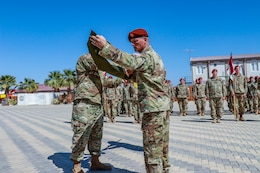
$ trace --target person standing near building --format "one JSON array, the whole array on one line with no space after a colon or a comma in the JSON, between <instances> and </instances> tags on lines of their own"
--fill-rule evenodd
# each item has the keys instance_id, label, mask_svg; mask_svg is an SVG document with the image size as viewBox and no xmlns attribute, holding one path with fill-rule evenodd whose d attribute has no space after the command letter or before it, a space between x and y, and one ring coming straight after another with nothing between
<instances>
[{"instance_id":1,"label":"person standing near building","mask_svg":"<svg viewBox=\"0 0 260 173\"><path fill-rule=\"evenodd\" d=\"M254 85L254 78L255 77L251 76L250 75L249 80L247 83L247 97L248 105L248 109L247 111L251 112L249 113L254 113L253 100L253 96L254 90L251 88L253 88L252 85Z\"/></svg>"},{"instance_id":2,"label":"person standing near building","mask_svg":"<svg viewBox=\"0 0 260 173\"><path fill-rule=\"evenodd\" d=\"M180 84L176 86L175 95L178 101L180 113L180 116L185 116L187 115L188 105L188 99L190 96L189 88L188 87L185 82L185 79L183 78L180 79Z\"/></svg>"},{"instance_id":3,"label":"person standing near building","mask_svg":"<svg viewBox=\"0 0 260 173\"><path fill-rule=\"evenodd\" d=\"M213 69L212 72L212 77L211 77L206 81L205 92L206 95L209 100L210 112L211 110L212 123L220 123L220 119L222 118L223 112L223 104L226 94L226 92L224 82L219 76L218 78L218 73L217 69Z\"/></svg>"},{"instance_id":4,"label":"person standing near building","mask_svg":"<svg viewBox=\"0 0 260 173\"><path fill-rule=\"evenodd\" d=\"M196 104L197 114L200 115L198 104L198 100L196 96L195 97L196 89L196 88L198 84L198 79L199 78L195 79L195 82L192 86L192 93L194 100L195 106Z\"/></svg>"},{"instance_id":5,"label":"person standing near building","mask_svg":"<svg viewBox=\"0 0 260 173\"><path fill-rule=\"evenodd\" d=\"M245 110L245 102L247 91L247 82L245 76L240 73L240 68L238 65L234 67L235 72L232 76L233 80L230 83L230 89L231 93L234 98L234 106L236 110L234 110L237 122L238 121L245 121L244 117L243 117Z\"/></svg>"},{"instance_id":6,"label":"person standing near building","mask_svg":"<svg viewBox=\"0 0 260 173\"><path fill-rule=\"evenodd\" d=\"M83 159L86 146L88 144L88 149L91 156L90 166L90 170L99 170L103 171L112 169L112 167L105 165L99 161L99 157L101 154L101 143L103 131L103 117L104 115L102 99L102 87L101 76L103 76L102 72L99 72L90 54L85 54L80 57L77 62L76 66L77 80L77 84L75 90L75 95L73 103L73 107L71 121L71 126L73 131L72 144L72 152L70 158L73 162L73 166L72 173L83 173L81 166L81 160Z\"/></svg>"},{"instance_id":7,"label":"person standing near building","mask_svg":"<svg viewBox=\"0 0 260 173\"><path fill-rule=\"evenodd\" d=\"M138 84L138 97L141 110L143 114L142 123L143 141L144 157L146 172L151 173L160 173L169 172L169 168L170 166L168 154L169 132L170 100L168 95L163 88L163 85L165 78L166 71L162 60L149 43L148 32L142 28L131 31L128 35L128 39L136 52L140 53L140 55L133 55L122 51L116 48L106 41L104 37L99 35L91 36L90 40L92 44L100 49L98 54L103 57L109 59L125 68L129 78L135 80Z\"/></svg>"},{"instance_id":8,"label":"person standing near building","mask_svg":"<svg viewBox=\"0 0 260 173\"><path fill-rule=\"evenodd\" d=\"M203 84L203 78L201 77L199 77L197 83L194 87L193 95L195 100L196 98L197 102L197 111L199 116L204 116L205 114L206 99L205 88L205 84Z\"/></svg>"},{"instance_id":9,"label":"person standing near building","mask_svg":"<svg viewBox=\"0 0 260 173\"><path fill-rule=\"evenodd\" d=\"M260 114L260 77L258 76L256 76L255 79L255 81L257 89L257 96L256 105L257 103L256 108L256 114Z\"/></svg>"}]
</instances>

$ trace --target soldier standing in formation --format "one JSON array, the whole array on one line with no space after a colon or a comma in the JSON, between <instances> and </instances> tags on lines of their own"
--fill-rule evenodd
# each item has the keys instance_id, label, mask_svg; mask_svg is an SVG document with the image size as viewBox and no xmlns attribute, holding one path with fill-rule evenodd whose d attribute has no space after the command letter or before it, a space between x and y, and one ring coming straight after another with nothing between
<instances>
[{"instance_id":1,"label":"soldier standing in formation","mask_svg":"<svg viewBox=\"0 0 260 173\"><path fill-rule=\"evenodd\" d=\"M114 79L112 78L114 77L110 76L105 80L104 84L106 96L107 102L107 122L111 122L113 123L115 122L115 118L117 115L117 110L116 89L119 84L120 84L122 79L118 78Z\"/></svg>"},{"instance_id":2,"label":"soldier standing in formation","mask_svg":"<svg viewBox=\"0 0 260 173\"><path fill-rule=\"evenodd\" d=\"M130 88L132 87L133 83L129 82L131 81L124 80L124 86L123 91L124 89L124 95L125 111L127 116L129 117L133 116L132 102Z\"/></svg>"},{"instance_id":3,"label":"soldier standing in formation","mask_svg":"<svg viewBox=\"0 0 260 173\"><path fill-rule=\"evenodd\" d=\"M166 91L167 92L170 99L170 110L172 114L173 111L173 107L175 95L175 91L173 86L172 85L170 80L165 80L164 85L164 87Z\"/></svg>"},{"instance_id":4,"label":"soldier standing in formation","mask_svg":"<svg viewBox=\"0 0 260 173\"><path fill-rule=\"evenodd\" d=\"M122 112L123 97L123 90L122 83L120 84L116 87L116 104L117 114L115 115L119 116Z\"/></svg>"},{"instance_id":5,"label":"soldier standing in formation","mask_svg":"<svg viewBox=\"0 0 260 173\"><path fill-rule=\"evenodd\" d=\"M245 111L245 104L244 106L247 90L247 82L245 76L243 76L240 72L240 68L237 64L237 66L235 66L235 74L232 75L233 79L231 83L230 84L230 89L231 93L234 98L234 106L236 110L234 110L234 111L236 118L237 121L245 121L243 115Z\"/></svg>"},{"instance_id":6,"label":"soldier standing in formation","mask_svg":"<svg viewBox=\"0 0 260 173\"><path fill-rule=\"evenodd\" d=\"M225 87L224 82L219 76L218 78L218 73L217 69L213 69L212 72L212 77L207 80L206 83L205 89L206 93L206 95L209 99L209 104L211 112L212 122L213 123L220 123L220 120L223 114L223 108L224 110L223 101L224 100L226 95L225 91Z\"/></svg>"},{"instance_id":7,"label":"soldier standing in formation","mask_svg":"<svg viewBox=\"0 0 260 173\"><path fill-rule=\"evenodd\" d=\"M202 81L203 81L203 80L201 76L199 79L198 77L197 84L194 85L193 92L193 96L196 101L197 108L197 112L199 116L204 116L205 114L206 101L205 86Z\"/></svg>"},{"instance_id":8,"label":"soldier standing in formation","mask_svg":"<svg viewBox=\"0 0 260 173\"><path fill-rule=\"evenodd\" d=\"M107 166L99 162L99 157L101 154L101 146L103 130L103 119L104 113L103 109L102 88L102 81L103 73L99 74L98 70L95 63L90 54L85 54L79 58L76 65L77 81L77 85L75 89L75 95L73 103L73 107L71 121L71 126L73 131L72 144L72 152L70 158L73 162L73 173L83 173L81 166L81 160L83 159L86 146L88 144L88 149L91 156L90 166L90 170L110 170L113 168L111 166Z\"/></svg>"},{"instance_id":9,"label":"soldier standing in formation","mask_svg":"<svg viewBox=\"0 0 260 173\"><path fill-rule=\"evenodd\" d=\"M167 93L163 90L163 85L165 78L165 68L162 60L158 54L154 51L150 45L147 31L143 29L137 29L132 31L128 34L128 38L136 52L140 53L140 56L131 55L116 48L106 41L106 39L102 36L98 35L90 37L91 43L99 49L99 55L105 58L109 59L127 69L127 73L130 79L135 80L138 84L138 96L141 110L143 114L142 123L143 141L144 157L145 165L147 173L164 173L169 172L169 168L170 166L168 154L169 132L170 100Z\"/></svg>"},{"instance_id":10,"label":"soldier standing in formation","mask_svg":"<svg viewBox=\"0 0 260 173\"><path fill-rule=\"evenodd\" d=\"M249 81L247 83L247 99L248 105L247 109L248 109L247 111L251 113L255 112L254 111L253 102L253 93L254 91L250 88L254 88L251 86L254 85L254 77L252 76L250 76Z\"/></svg>"},{"instance_id":11,"label":"soldier standing in formation","mask_svg":"<svg viewBox=\"0 0 260 173\"><path fill-rule=\"evenodd\" d=\"M231 78L230 80L229 78L226 84L226 99L228 106L230 112L233 112L234 107L233 102L233 96L231 94L229 83L231 82Z\"/></svg>"},{"instance_id":12,"label":"soldier standing in formation","mask_svg":"<svg viewBox=\"0 0 260 173\"><path fill-rule=\"evenodd\" d=\"M138 99L138 86L134 84L132 85L131 85L129 93L130 91L131 95L132 105L134 120L134 124L137 123L141 123L142 115L140 111L140 105Z\"/></svg>"},{"instance_id":13,"label":"soldier standing in formation","mask_svg":"<svg viewBox=\"0 0 260 173\"><path fill-rule=\"evenodd\" d=\"M256 80L255 81L257 88L257 97L256 104L256 108L255 111L256 109L256 114L260 114L260 77L258 76L256 76Z\"/></svg>"},{"instance_id":14,"label":"soldier standing in formation","mask_svg":"<svg viewBox=\"0 0 260 173\"><path fill-rule=\"evenodd\" d=\"M188 105L188 99L190 96L189 88L188 87L185 82L185 79L183 78L180 79L180 84L176 86L175 95L178 101L180 113L180 116L185 116L187 115Z\"/></svg>"}]
</instances>

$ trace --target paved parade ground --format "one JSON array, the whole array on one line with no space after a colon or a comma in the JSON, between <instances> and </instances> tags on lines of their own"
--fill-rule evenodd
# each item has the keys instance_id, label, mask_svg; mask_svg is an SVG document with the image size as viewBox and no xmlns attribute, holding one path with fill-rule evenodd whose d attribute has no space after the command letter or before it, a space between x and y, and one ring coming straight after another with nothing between
<instances>
[{"instance_id":1,"label":"paved parade ground","mask_svg":"<svg viewBox=\"0 0 260 173\"><path fill-rule=\"evenodd\" d=\"M205 117L201 117L196 114L194 102L189 102L189 109L187 117L178 116L178 106L176 102L174 104L174 111L170 118L170 133L169 154L171 165L171 173L260 173L260 115L257 115L248 113L244 116L247 121L243 122L239 121L234 121L234 116L226 108L221 123L212 124L210 119L208 105ZM70 122L72 105L60 105L36 106L0 106L0 173L63 173L61 172L70 173L72 168L72 163L69 159L72 133ZM113 173L145 173L143 156L142 139L142 133L140 129L140 124L133 124L133 117L128 117L122 115L116 118L116 123L107 123L105 117L104 122L104 133L103 137L101 161L113 165L112 171L105 171ZM87 150L82 165L85 172L88 171L90 157Z\"/></svg>"}]
</instances>

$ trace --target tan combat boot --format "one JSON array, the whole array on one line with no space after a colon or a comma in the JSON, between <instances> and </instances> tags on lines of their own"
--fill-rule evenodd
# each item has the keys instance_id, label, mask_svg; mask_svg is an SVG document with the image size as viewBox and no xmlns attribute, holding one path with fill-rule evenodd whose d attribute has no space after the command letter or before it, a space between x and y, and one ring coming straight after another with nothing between
<instances>
[{"instance_id":1,"label":"tan combat boot","mask_svg":"<svg viewBox=\"0 0 260 173\"><path fill-rule=\"evenodd\" d=\"M245 118L244 120L243 115L240 115L239 121L245 121Z\"/></svg>"},{"instance_id":2,"label":"tan combat boot","mask_svg":"<svg viewBox=\"0 0 260 173\"><path fill-rule=\"evenodd\" d=\"M103 171L112 170L112 166L108 166L104 164L99 161L99 156L92 155L90 166L90 170Z\"/></svg>"},{"instance_id":3,"label":"tan combat boot","mask_svg":"<svg viewBox=\"0 0 260 173\"><path fill-rule=\"evenodd\" d=\"M74 161L74 165L72 171L72 173L84 173L84 172L81 167L81 163L80 162Z\"/></svg>"}]
</instances>

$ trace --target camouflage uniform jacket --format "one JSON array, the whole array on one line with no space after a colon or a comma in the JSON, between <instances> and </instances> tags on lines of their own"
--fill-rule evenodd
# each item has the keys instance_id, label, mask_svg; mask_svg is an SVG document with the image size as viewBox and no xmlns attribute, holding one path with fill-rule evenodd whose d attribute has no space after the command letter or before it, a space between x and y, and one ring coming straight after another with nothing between
<instances>
[{"instance_id":1,"label":"camouflage uniform jacket","mask_svg":"<svg viewBox=\"0 0 260 173\"><path fill-rule=\"evenodd\" d=\"M180 84L177 86L176 87L175 93L176 92L175 94L177 98L189 98L190 96L189 90L188 86L187 86L184 84Z\"/></svg>"},{"instance_id":2,"label":"camouflage uniform jacket","mask_svg":"<svg viewBox=\"0 0 260 173\"><path fill-rule=\"evenodd\" d=\"M165 79L165 75L166 73L164 65L159 55L153 50L151 46L146 47L141 53L140 55L132 55L124 52L118 49L107 43L99 53L102 57L109 59L125 68L131 69L135 70L134 74L130 78L138 83L138 97L140 104L141 112L147 113L152 112L166 111L170 109L170 101L168 95L163 88L163 84Z\"/></svg>"},{"instance_id":3,"label":"camouflage uniform jacket","mask_svg":"<svg viewBox=\"0 0 260 173\"><path fill-rule=\"evenodd\" d=\"M85 54L80 57L77 62L76 67L77 81L77 85L75 89L75 95L74 100L83 99L89 100L93 102L93 103L102 104L102 85L100 75L96 65L95 65L94 61L91 57L90 54Z\"/></svg>"},{"instance_id":4,"label":"camouflage uniform jacket","mask_svg":"<svg viewBox=\"0 0 260 173\"><path fill-rule=\"evenodd\" d=\"M205 98L206 97L205 90L205 84L201 84L203 83L199 84L195 84L193 88L193 97L196 98Z\"/></svg>"},{"instance_id":5,"label":"camouflage uniform jacket","mask_svg":"<svg viewBox=\"0 0 260 173\"><path fill-rule=\"evenodd\" d=\"M251 96L257 96L258 95L257 90L257 84L258 86L257 82L253 82L250 86L249 91L250 89L250 93L253 95Z\"/></svg>"},{"instance_id":6,"label":"camouflage uniform jacket","mask_svg":"<svg viewBox=\"0 0 260 173\"><path fill-rule=\"evenodd\" d=\"M208 79L206 83L205 89L205 93L208 98L218 98L225 97L226 95L226 91L224 83L222 79L218 77L214 78L212 77Z\"/></svg>"},{"instance_id":7,"label":"camouflage uniform jacket","mask_svg":"<svg viewBox=\"0 0 260 173\"><path fill-rule=\"evenodd\" d=\"M233 81L230 82L230 91L235 93L238 94L246 94L247 92L247 84L245 76L244 76L240 74L239 75L235 74L233 76Z\"/></svg>"}]
</instances>

